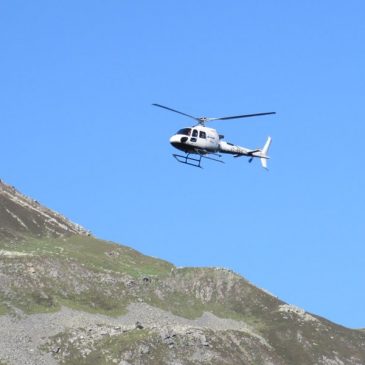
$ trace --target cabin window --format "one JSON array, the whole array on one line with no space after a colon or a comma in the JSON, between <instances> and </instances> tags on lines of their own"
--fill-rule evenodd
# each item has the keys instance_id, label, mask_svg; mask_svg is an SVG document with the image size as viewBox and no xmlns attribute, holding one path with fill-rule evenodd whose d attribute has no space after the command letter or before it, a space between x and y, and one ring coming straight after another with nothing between
<instances>
[{"instance_id":1,"label":"cabin window","mask_svg":"<svg viewBox=\"0 0 365 365\"><path fill-rule=\"evenodd\" d=\"M182 129L181 129L176 133L182 135L190 136L191 130L191 128L184 128Z\"/></svg>"},{"instance_id":2,"label":"cabin window","mask_svg":"<svg viewBox=\"0 0 365 365\"><path fill-rule=\"evenodd\" d=\"M199 132L199 137L205 139L206 139L206 132L202 131Z\"/></svg>"},{"instance_id":3,"label":"cabin window","mask_svg":"<svg viewBox=\"0 0 365 365\"><path fill-rule=\"evenodd\" d=\"M192 133L193 138L194 137L197 137L198 136L198 132L195 128Z\"/></svg>"}]
</instances>

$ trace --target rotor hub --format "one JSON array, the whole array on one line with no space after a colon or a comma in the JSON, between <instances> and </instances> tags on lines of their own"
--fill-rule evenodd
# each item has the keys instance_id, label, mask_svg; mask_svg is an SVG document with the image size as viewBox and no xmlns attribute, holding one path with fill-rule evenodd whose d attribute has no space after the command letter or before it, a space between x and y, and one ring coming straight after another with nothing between
<instances>
[{"instance_id":1,"label":"rotor hub","mask_svg":"<svg viewBox=\"0 0 365 365\"><path fill-rule=\"evenodd\" d=\"M208 119L207 117L201 117L197 118L197 119L200 125L204 125L206 121L207 123Z\"/></svg>"}]
</instances>

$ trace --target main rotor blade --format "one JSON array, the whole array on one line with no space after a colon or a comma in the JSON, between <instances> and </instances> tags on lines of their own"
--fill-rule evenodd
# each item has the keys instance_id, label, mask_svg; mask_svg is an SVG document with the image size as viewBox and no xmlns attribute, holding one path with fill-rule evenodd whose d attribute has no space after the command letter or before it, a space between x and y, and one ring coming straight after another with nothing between
<instances>
[{"instance_id":1,"label":"main rotor blade","mask_svg":"<svg viewBox=\"0 0 365 365\"><path fill-rule=\"evenodd\" d=\"M267 115L276 114L276 112L267 112L263 113L249 114L234 116L223 117L217 118L206 118L206 121L223 120L235 119L242 118L253 117Z\"/></svg>"},{"instance_id":2,"label":"main rotor blade","mask_svg":"<svg viewBox=\"0 0 365 365\"><path fill-rule=\"evenodd\" d=\"M197 121L200 121L200 119L190 115L176 110L159 104L154 103L151 105L155 106L171 111L188 117L193 119Z\"/></svg>"}]
</instances>

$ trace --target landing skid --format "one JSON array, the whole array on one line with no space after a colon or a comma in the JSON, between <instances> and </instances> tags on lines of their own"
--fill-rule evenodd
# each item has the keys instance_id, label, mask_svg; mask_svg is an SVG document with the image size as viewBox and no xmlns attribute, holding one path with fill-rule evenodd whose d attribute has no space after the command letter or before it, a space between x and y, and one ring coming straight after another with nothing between
<instances>
[{"instance_id":1,"label":"landing skid","mask_svg":"<svg viewBox=\"0 0 365 365\"><path fill-rule=\"evenodd\" d=\"M210 160L221 163L223 163L225 162L214 158L201 155L200 154L198 158L190 157L190 155L189 153L184 156L183 155L173 154L173 156L178 162L192 166L200 168L202 168L201 164L202 158Z\"/></svg>"}]
</instances>

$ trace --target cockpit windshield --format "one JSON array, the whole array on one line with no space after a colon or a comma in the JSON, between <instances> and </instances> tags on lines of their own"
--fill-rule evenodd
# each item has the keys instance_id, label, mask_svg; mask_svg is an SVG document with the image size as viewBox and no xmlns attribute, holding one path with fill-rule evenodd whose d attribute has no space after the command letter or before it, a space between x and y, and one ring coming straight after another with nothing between
<instances>
[{"instance_id":1,"label":"cockpit windshield","mask_svg":"<svg viewBox=\"0 0 365 365\"><path fill-rule=\"evenodd\" d=\"M191 128L184 128L182 129L181 129L176 133L182 135L190 136L191 130Z\"/></svg>"}]
</instances>

